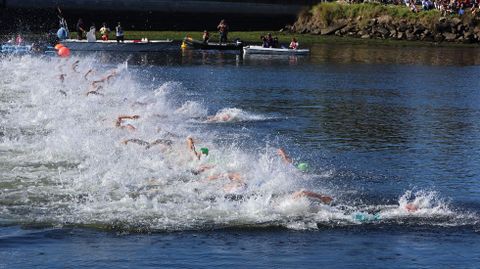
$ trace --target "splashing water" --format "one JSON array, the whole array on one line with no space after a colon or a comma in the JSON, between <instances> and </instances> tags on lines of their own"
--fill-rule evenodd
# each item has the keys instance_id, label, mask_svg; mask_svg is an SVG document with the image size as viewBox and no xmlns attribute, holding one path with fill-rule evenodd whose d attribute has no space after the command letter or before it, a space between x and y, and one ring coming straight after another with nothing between
<instances>
[{"instance_id":1,"label":"splashing water","mask_svg":"<svg viewBox=\"0 0 480 269\"><path fill-rule=\"evenodd\" d=\"M245 148L230 144L215 144L215 133L208 129L209 122L261 121L269 118L234 108L225 108L218 111L211 120L207 116L207 108L195 100L188 100L181 93L185 90L179 81L160 83L152 88L141 83L134 71L126 69L126 65L111 66L97 64L94 57L62 59L26 57L6 57L0 61L1 75L0 101L1 105L0 134L0 222L27 223L43 223L57 225L84 225L98 227L111 227L141 231L199 229L238 226L281 226L293 229L306 229L317 228L318 224L349 225L396 220L408 217L433 221L438 218L437 224L454 225L461 218L466 223L477 222L478 217L461 215L453 210L433 192L405 192L396 205L373 205L353 206L346 200L336 200L331 206L302 197L293 197L292 193L303 188L340 198L341 189L328 189L321 185L324 177L335 177L334 173L320 175L299 172L294 166L286 164L276 155L276 150L268 145L262 148ZM202 147L210 149L208 156L201 155L200 161L187 147L186 138L191 136L196 144L196 151ZM411 202L419 209L411 213L404 207ZM199 119L205 124L196 124L189 119ZM363 221L356 218L357 214L366 214ZM121 115L131 117L118 120Z\"/></svg>"}]
</instances>

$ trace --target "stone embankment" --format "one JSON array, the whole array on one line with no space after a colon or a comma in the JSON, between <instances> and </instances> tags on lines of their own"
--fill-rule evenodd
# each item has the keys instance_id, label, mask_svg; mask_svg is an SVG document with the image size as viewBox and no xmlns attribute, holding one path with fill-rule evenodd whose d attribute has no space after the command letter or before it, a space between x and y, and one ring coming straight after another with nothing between
<instances>
[{"instance_id":1,"label":"stone embankment","mask_svg":"<svg viewBox=\"0 0 480 269\"><path fill-rule=\"evenodd\" d=\"M474 18L468 17L448 16L450 17L431 16L427 19L409 18L396 17L386 14L382 14L365 18L365 16L358 16L354 18L350 18L343 16L336 18L325 12L313 12L312 11L301 14L293 26L288 29L297 33L306 33L322 35L331 35L353 37L368 39L420 40L423 41L440 42L444 41L449 42L475 43L480 41L480 27Z\"/></svg>"}]
</instances>

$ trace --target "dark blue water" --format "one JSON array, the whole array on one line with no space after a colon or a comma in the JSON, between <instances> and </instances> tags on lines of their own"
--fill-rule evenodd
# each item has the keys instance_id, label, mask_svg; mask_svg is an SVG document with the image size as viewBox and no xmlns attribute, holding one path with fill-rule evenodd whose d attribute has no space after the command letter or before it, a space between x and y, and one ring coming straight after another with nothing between
<instances>
[{"instance_id":1,"label":"dark blue water","mask_svg":"<svg viewBox=\"0 0 480 269\"><path fill-rule=\"evenodd\" d=\"M46 189L33 198L11 200L13 190L22 197L30 197L31 186L41 185L50 175L40 168L40 174L22 170L14 161L22 159L23 153L11 153L12 140L2 139L2 168L0 172L0 242L0 268L225 268L322 268L480 268L480 262L480 162L480 81L476 78L480 70L476 57L480 51L475 48L416 48L337 46L315 46L310 57L253 57L231 54L169 51L160 55L139 55L116 57L102 56L100 65L112 66L128 58L129 72L145 91L151 91L164 82L180 82L169 102L178 107L186 101L195 101L213 115L223 108L236 108L251 115L261 115L261 121L246 117L237 121L206 124L187 120L186 128L193 132L213 134L212 143L251 153L251 162L259 162L256 153L282 147L295 159L307 162L311 167L310 186L326 191L336 199L333 207L347 214L357 211L382 214L382 221L350 222L333 217L302 228L291 223L316 223L317 217L308 214L257 222L253 220L215 221L216 217L210 215L198 226L175 230L152 228L149 221L135 222L125 221L122 207L116 207L112 218L107 221L94 215L79 220L71 216L69 200L49 198L58 194ZM403 196L424 206L419 213L409 213L398 207ZM0 129L2 136L8 137L13 131L3 121ZM9 115L19 113L2 102L2 114ZM62 218L50 217L44 220L42 214L60 214ZM115 168L128 174L127 164ZM63 204L43 202L44 200L67 201ZM1 99L9 101L9 93L2 92ZM49 154L67 150L54 147ZM184 206L171 209L182 211ZM82 173L80 168L71 173ZM116 159L114 152L109 158Z\"/></svg>"}]
</instances>

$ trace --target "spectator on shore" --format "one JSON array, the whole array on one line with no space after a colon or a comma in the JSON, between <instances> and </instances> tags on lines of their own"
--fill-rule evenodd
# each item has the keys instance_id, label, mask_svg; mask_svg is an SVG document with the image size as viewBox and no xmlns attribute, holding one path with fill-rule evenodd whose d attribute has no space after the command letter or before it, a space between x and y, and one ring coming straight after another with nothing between
<instances>
[{"instance_id":1,"label":"spectator on shore","mask_svg":"<svg viewBox=\"0 0 480 269\"><path fill-rule=\"evenodd\" d=\"M124 40L124 32L120 22L119 21L116 27L116 37L117 43L122 42L123 44Z\"/></svg>"},{"instance_id":2,"label":"spectator on shore","mask_svg":"<svg viewBox=\"0 0 480 269\"><path fill-rule=\"evenodd\" d=\"M433 3L429 0L423 0L422 3L422 8L425 12L426 11L433 9L434 7Z\"/></svg>"}]
</instances>

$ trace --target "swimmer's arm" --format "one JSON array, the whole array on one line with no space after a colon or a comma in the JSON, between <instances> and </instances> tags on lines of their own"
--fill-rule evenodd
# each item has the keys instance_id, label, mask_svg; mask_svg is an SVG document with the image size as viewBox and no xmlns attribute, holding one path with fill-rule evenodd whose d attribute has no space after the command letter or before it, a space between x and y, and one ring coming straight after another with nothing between
<instances>
[{"instance_id":1,"label":"swimmer's arm","mask_svg":"<svg viewBox=\"0 0 480 269\"><path fill-rule=\"evenodd\" d=\"M331 203L333 200L333 198L313 192L309 191L302 190L294 193L293 196L294 198L307 197L317 199L327 204Z\"/></svg>"},{"instance_id":2,"label":"swimmer's arm","mask_svg":"<svg viewBox=\"0 0 480 269\"><path fill-rule=\"evenodd\" d=\"M85 73L84 78L85 80L89 80L87 78L89 74L93 73L93 69L90 69Z\"/></svg>"},{"instance_id":3,"label":"swimmer's arm","mask_svg":"<svg viewBox=\"0 0 480 269\"><path fill-rule=\"evenodd\" d=\"M152 146L160 144L164 145L171 146L172 142L171 140L165 139L158 139L150 143L151 147Z\"/></svg>"},{"instance_id":4,"label":"swimmer's arm","mask_svg":"<svg viewBox=\"0 0 480 269\"><path fill-rule=\"evenodd\" d=\"M282 159L285 163L291 163L289 164L293 163L292 159L287 155L283 148L279 148L277 151L278 154Z\"/></svg>"},{"instance_id":5,"label":"swimmer's arm","mask_svg":"<svg viewBox=\"0 0 480 269\"><path fill-rule=\"evenodd\" d=\"M78 66L79 62L79 60L78 60L74 62L71 67L73 71L77 72L77 70L76 70Z\"/></svg>"},{"instance_id":6,"label":"swimmer's arm","mask_svg":"<svg viewBox=\"0 0 480 269\"><path fill-rule=\"evenodd\" d=\"M196 159L200 159L201 155L201 154L196 151L194 140L191 138L187 138L187 148L198 158Z\"/></svg>"},{"instance_id":7,"label":"swimmer's arm","mask_svg":"<svg viewBox=\"0 0 480 269\"><path fill-rule=\"evenodd\" d=\"M118 116L117 120L121 121L125 119L137 119L141 117L138 115L120 115L122 116Z\"/></svg>"},{"instance_id":8,"label":"swimmer's arm","mask_svg":"<svg viewBox=\"0 0 480 269\"><path fill-rule=\"evenodd\" d=\"M121 142L126 145L130 142L131 143L133 143L144 146L148 146L151 144L148 142L143 140L137 139L128 139Z\"/></svg>"}]
</instances>

